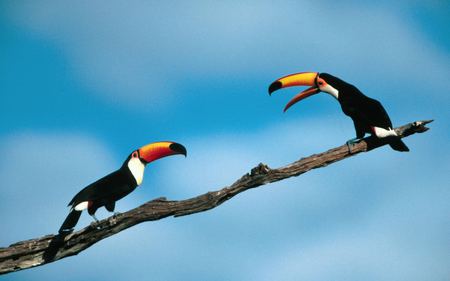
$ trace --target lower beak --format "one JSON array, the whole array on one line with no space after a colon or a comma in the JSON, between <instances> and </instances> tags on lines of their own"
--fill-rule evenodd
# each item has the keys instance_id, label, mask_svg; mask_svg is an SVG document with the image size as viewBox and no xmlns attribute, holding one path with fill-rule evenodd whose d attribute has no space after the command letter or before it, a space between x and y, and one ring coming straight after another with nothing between
<instances>
[{"instance_id":1,"label":"lower beak","mask_svg":"<svg viewBox=\"0 0 450 281\"><path fill-rule=\"evenodd\" d=\"M149 144L144 146L139 149L139 157L147 163L149 163L158 159L168 156L179 154L186 156L187 154L186 148L182 145L174 142L165 141L163 142L157 142Z\"/></svg>"},{"instance_id":2,"label":"lower beak","mask_svg":"<svg viewBox=\"0 0 450 281\"><path fill-rule=\"evenodd\" d=\"M311 87L306 90L303 91L292 98L285 107L283 111L285 112L293 105L301 100L318 93L320 92L320 89L316 87Z\"/></svg>"},{"instance_id":3,"label":"lower beak","mask_svg":"<svg viewBox=\"0 0 450 281\"><path fill-rule=\"evenodd\" d=\"M284 109L285 111L294 104L298 102L303 99L315 94L319 93L320 91L316 84L316 80L318 76L319 72L301 72L303 73L298 73L286 76L279 79L273 82L269 87L269 94L279 89L284 88L296 86L311 86L308 89L298 94L288 103Z\"/></svg>"}]
</instances>

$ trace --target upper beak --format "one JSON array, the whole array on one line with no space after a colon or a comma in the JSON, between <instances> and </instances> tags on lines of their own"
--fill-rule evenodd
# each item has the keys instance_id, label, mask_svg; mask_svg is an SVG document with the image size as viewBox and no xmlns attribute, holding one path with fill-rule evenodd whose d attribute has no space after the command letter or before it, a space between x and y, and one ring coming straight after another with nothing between
<instances>
[{"instance_id":1,"label":"upper beak","mask_svg":"<svg viewBox=\"0 0 450 281\"><path fill-rule=\"evenodd\" d=\"M139 153L139 157L146 163L149 163L156 160L167 156L179 154L186 156L187 154L186 148L182 145L178 143L167 141L157 142L146 145L138 149Z\"/></svg>"},{"instance_id":2,"label":"upper beak","mask_svg":"<svg viewBox=\"0 0 450 281\"><path fill-rule=\"evenodd\" d=\"M269 87L269 94L279 89L288 87L297 86L311 86L307 89L298 94L291 99L284 109L285 111L294 104L298 102L303 99L320 92L320 90L316 84L316 80L319 74L318 72L301 72L303 73L298 73L286 76L279 79L273 82Z\"/></svg>"}]
</instances>

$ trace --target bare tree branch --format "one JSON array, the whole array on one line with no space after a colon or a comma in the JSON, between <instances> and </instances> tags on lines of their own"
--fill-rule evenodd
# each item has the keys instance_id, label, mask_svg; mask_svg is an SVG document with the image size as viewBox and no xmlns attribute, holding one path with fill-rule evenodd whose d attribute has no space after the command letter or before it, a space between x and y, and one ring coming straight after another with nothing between
<instances>
[{"instance_id":1,"label":"bare tree branch","mask_svg":"<svg viewBox=\"0 0 450 281\"><path fill-rule=\"evenodd\" d=\"M171 216L183 216L205 211L216 207L240 193L252 188L300 175L312 169L323 167L335 162L376 148L385 145L386 141L372 137L368 137L354 145L350 153L346 144L322 153L312 155L282 167L273 169L262 163L231 185L216 191L209 192L199 196L185 200L177 201L172 201L161 198L155 199L127 212L102 220L97 224L92 224L78 231L64 235L49 235L39 238L19 242L4 248L0 248L0 274L3 274L46 264L69 256L76 255L101 240L142 222L158 220ZM416 133L421 133L429 130L425 125L433 121L431 120L410 123L395 129L398 135L403 138Z\"/></svg>"}]
</instances>

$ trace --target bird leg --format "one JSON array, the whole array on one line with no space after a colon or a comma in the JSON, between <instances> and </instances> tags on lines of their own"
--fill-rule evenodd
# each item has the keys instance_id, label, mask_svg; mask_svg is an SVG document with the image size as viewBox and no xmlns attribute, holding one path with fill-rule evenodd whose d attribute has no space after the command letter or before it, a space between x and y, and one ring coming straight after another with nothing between
<instances>
[{"instance_id":1,"label":"bird leg","mask_svg":"<svg viewBox=\"0 0 450 281\"><path fill-rule=\"evenodd\" d=\"M351 155L352 151L352 146L362 140L361 139L361 138L356 137L354 138L353 138L347 141L346 144L348 148L348 151Z\"/></svg>"},{"instance_id":2,"label":"bird leg","mask_svg":"<svg viewBox=\"0 0 450 281\"><path fill-rule=\"evenodd\" d=\"M95 214L90 215L93 217L96 223L99 223L99 221L96 217Z\"/></svg>"},{"instance_id":3,"label":"bird leg","mask_svg":"<svg viewBox=\"0 0 450 281\"><path fill-rule=\"evenodd\" d=\"M95 214L90 215L92 216L94 220L95 221L91 223L91 226L97 228L95 229L100 229L99 224L100 223L98 219L96 218Z\"/></svg>"}]
</instances>

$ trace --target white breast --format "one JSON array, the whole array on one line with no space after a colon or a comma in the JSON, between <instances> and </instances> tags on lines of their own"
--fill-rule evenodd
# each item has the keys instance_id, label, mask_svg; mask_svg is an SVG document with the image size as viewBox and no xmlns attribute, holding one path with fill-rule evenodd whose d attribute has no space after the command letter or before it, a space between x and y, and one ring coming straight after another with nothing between
<instances>
[{"instance_id":1,"label":"white breast","mask_svg":"<svg viewBox=\"0 0 450 281\"><path fill-rule=\"evenodd\" d=\"M378 138L383 138L393 136L397 136L396 131L390 128L389 129L389 130L384 129L384 128L377 127L373 127L373 130L375 134Z\"/></svg>"},{"instance_id":2,"label":"white breast","mask_svg":"<svg viewBox=\"0 0 450 281\"><path fill-rule=\"evenodd\" d=\"M131 158L128 163L128 167L131 172L137 183L137 185L140 185L142 183L144 174L145 165L137 158Z\"/></svg>"},{"instance_id":3,"label":"white breast","mask_svg":"<svg viewBox=\"0 0 450 281\"><path fill-rule=\"evenodd\" d=\"M80 203L75 206L74 207L75 210L77 211L81 211L88 208L89 204L89 202L88 201L84 201Z\"/></svg>"}]
</instances>

